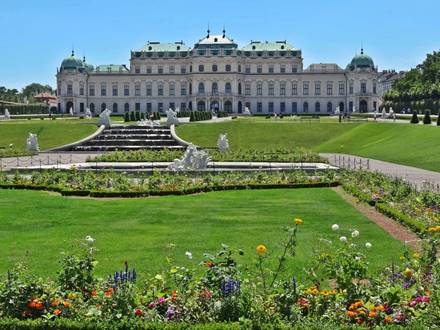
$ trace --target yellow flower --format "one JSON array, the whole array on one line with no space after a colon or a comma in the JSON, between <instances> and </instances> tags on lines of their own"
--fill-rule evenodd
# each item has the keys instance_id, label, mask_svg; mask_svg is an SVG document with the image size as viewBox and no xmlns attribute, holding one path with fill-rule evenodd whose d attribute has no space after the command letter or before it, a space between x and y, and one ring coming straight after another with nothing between
<instances>
[{"instance_id":1,"label":"yellow flower","mask_svg":"<svg viewBox=\"0 0 440 330\"><path fill-rule=\"evenodd\" d=\"M299 225L303 224L303 220L299 218L295 218L294 221L295 225Z\"/></svg>"},{"instance_id":2,"label":"yellow flower","mask_svg":"<svg viewBox=\"0 0 440 330\"><path fill-rule=\"evenodd\" d=\"M266 253L267 252L267 248L263 245L261 244L257 246L256 251L258 254L262 255Z\"/></svg>"},{"instance_id":3,"label":"yellow flower","mask_svg":"<svg viewBox=\"0 0 440 330\"><path fill-rule=\"evenodd\" d=\"M418 253L413 253L413 258L418 259L420 256Z\"/></svg>"},{"instance_id":4,"label":"yellow flower","mask_svg":"<svg viewBox=\"0 0 440 330\"><path fill-rule=\"evenodd\" d=\"M407 268L406 268L403 273L407 278L413 277L412 276L413 273L411 269Z\"/></svg>"}]
</instances>

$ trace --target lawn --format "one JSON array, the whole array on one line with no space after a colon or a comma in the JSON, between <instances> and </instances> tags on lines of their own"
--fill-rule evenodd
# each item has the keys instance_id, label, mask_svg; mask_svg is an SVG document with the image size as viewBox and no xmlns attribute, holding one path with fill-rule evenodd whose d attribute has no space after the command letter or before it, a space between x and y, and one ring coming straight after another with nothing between
<instances>
[{"instance_id":1,"label":"lawn","mask_svg":"<svg viewBox=\"0 0 440 330\"><path fill-rule=\"evenodd\" d=\"M440 172L440 127L419 125L383 123L337 123L329 121L323 122L301 122L283 119L279 120L255 118L248 118L227 122L208 124L202 123L179 126L177 132L183 139L204 147L215 147L218 135L224 132L228 133L231 149L254 149L261 150L279 147L303 146L318 152L335 152L352 154Z\"/></svg>"},{"instance_id":2,"label":"lawn","mask_svg":"<svg viewBox=\"0 0 440 330\"><path fill-rule=\"evenodd\" d=\"M87 124L91 121L79 120L67 120L43 121L33 120L0 122L0 156L5 156L9 155L22 154L26 153L26 140L29 133L37 133L40 149L43 150L73 142L83 138L93 133L97 129L97 125ZM12 149L8 146L12 144Z\"/></svg>"},{"instance_id":3,"label":"lawn","mask_svg":"<svg viewBox=\"0 0 440 330\"><path fill-rule=\"evenodd\" d=\"M0 261L0 273L5 273L14 263L22 261L28 264L34 275L53 276L59 268L58 261L64 251L71 251L74 241L89 235L95 238L99 250L97 272L102 276L118 270L126 260L141 273L154 272L165 266L165 256L170 255L180 264L194 265L203 260L203 252L215 253L223 242L234 248L242 248L246 254L240 260L254 270L255 248L258 244L266 244L270 253L279 253L279 241L283 234L283 227L292 224L295 216L301 217L305 222L300 228L297 257L289 265L289 275L294 274L304 279L303 268L311 258L312 250L320 237L337 238L330 228L332 224L337 223L346 230L343 234L349 236L348 228L360 230L359 242L363 245L368 241L373 244L373 249L365 251L372 263L373 269L398 259L402 252L403 246L341 199L332 189L296 189L229 191L182 196L171 196L155 198L100 200L62 197L45 192L29 191L0 190L0 250L2 254ZM191 251L195 257L189 261L184 255L185 251ZM168 249L169 244L174 244L174 250Z\"/></svg>"}]
</instances>

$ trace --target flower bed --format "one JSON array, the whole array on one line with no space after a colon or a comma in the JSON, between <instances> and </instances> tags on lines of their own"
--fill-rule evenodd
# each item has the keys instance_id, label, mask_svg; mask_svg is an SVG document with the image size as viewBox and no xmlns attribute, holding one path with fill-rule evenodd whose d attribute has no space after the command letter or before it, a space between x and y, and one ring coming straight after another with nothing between
<instances>
[{"instance_id":1,"label":"flower bed","mask_svg":"<svg viewBox=\"0 0 440 330\"><path fill-rule=\"evenodd\" d=\"M289 149L257 150L240 150L223 153L216 150L209 150L210 157L215 161L244 161L267 162L314 162L327 163L327 160L319 156L319 154L303 148L298 147ZM90 159L87 161L114 162L159 162L172 161L177 158L184 156L182 151L164 149L159 151L144 150L124 151L117 151L103 154Z\"/></svg>"},{"instance_id":2,"label":"flower bed","mask_svg":"<svg viewBox=\"0 0 440 330\"><path fill-rule=\"evenodd\" d=\"M345 171L341 179L342 185L345 190L355 196L360 200L376 207L377 210L409 227L410 229L423 236L430 227L434 227L440 225L440 194L427 190L419 191L414 187L400 179L392 178L382 174L365 171Z\"/></svg>"},{"instance_id":3,"label":"flower bed","mask_svg":"<svg viewBox=\"0 0 440 330\"><path fill-rule=\"evenodd\" d=\"M436 257L440 230L431 232L431 238L420 256L407 251L398 263L393 263L379 273L370 273L366 249L375 250L374 246L362 238L364 234L355 229L345 229L336 224L330 226L334 233L322 239L320 245L313 248L314 253L305 271L312 285L299 283L286 267L286 262L295 258L297 246L305 243L301 241L301 226L307 226L307 222L297 217L285 229L284 237L280 238L280 255L274 255L273 246L257 245L253 254L245 257L255 260L255 268L244 268L237 261L237 256L245 253L223 245L217 255L206 254L198 261L190 251L182 252L189 260L190 267L175 265L171 258L167 258L161 273L146 274L140 282L138 271L126 263L105 279L94 276L96 248L94 239L89 236L78 242L77 254L64 254L56 279L42 279L28 273L19 265L0 282L0 329L188 329L325 329L363 327L369 328L390 326L434 328L440 326L440 260Z\"/></svg>"},{"instance_id":4,"label":"flower bed","mask_svg":"<svg viewBox=\"0 0 440 330\"><path fill-rule=\"evenodd\" d=\"M58 192L64 195L71 195L101 197L139 197L165 195L175 195L224 190L261 189L292 188L323 187L329 187L338 185L337 179L334 172L311 176L302 172L294 172L284 173L280 172L266 173L240 173L236 172L230 173L206 174L194 175L156 172L149 176L143 175L133 179L125 174L114 172L97 172L70 170L72 171L53 171L33 172L30 177L22 176L17 173L13 176L0 175L0 188L7 189L19 189L48 190Z\"/></svg>"}]
</instances>

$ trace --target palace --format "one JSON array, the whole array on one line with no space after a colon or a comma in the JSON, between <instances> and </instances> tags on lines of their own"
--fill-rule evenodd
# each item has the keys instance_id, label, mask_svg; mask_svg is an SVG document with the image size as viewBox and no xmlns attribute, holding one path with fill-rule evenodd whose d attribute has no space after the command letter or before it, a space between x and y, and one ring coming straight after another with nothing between
<instances>
[{"instance_id":1,"label":"palace","mask_svg":"<svg viewBox=\"0 0 440 330\"><path fill-rule=\"evenodd\" d=\"M61 66L57 71L58 107L60 112L67 112L72 108L75 113L84 113L87 107L96 114L107 108L116 114L132 111L162 112L169 108L182 110L217 111L226 111L232 113L242 113L246 107L254 114L299 114L304 113L323 114L334 113L337 107L343 112L354 111L368 112L378 109L381 101L377 86L378 72L372 59L361 50L344 69L333 63L312 64L304 70L301 50L292 46L286 41L265 42L253 41L241 48L224 32L220 35L211 35L209 29L207 35L196 43L193 48L187 46L181 41L173 43L149 42L142 48L131 52L130 65L99 65L95 67L75 56L73 50L71 56L63 60Z\"/></svg>"}]
</instances>

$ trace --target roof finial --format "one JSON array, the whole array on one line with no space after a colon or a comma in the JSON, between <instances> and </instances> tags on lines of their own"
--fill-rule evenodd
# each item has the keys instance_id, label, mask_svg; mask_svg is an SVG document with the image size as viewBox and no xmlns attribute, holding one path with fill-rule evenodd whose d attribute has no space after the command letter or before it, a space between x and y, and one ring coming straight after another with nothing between
<instances>
[{"instance_id":1,"label":"roof finial","mask_svg":"<svg viewBox=\"0 0 440 330\"><path fill-rule=\"evenodd\" d=\"M223 34L223 38L225 38L226 34L225 28L223 25L223 32L222 30Z\"/></svg>"},{"instance_id":2,"label":"roof finial","mask_svg":"<svg viewBox=\"0 0 440 330\"><path fill-rule=\"evenodd\" d=\"M364 53L363 48L363 42L361 42L361 55L365 54Z\"/></svg>"},{"instance_id":3,"label":"roof finial","mask_svg":"<svg viewBox=\"0 0 440 330\"><path fill-rule=\"evenodd\" d=\"M210 36L210 29L209 24L208 22L207 36L208 39Z\"/></svg>"},{"instance_id":4,"label":"roof finial","mask_svg":"<svg viewBox=\"0 0 440 330\"><path fill-rule=\"evenodd\" d=\"M83 61L85 64L86 60L86 57L84 55L83 57Z\"/></svg>"}]
</instances>

